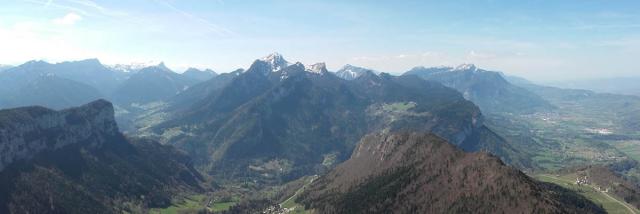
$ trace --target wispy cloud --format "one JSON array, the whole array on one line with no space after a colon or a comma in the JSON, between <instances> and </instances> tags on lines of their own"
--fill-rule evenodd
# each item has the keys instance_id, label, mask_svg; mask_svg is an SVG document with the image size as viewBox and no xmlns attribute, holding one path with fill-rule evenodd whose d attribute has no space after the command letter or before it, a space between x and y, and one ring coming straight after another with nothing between
<instances>
[{"instance_id":1,"label":"wispy cloud","mask_svg":"<svg viewBox=\"0 0 640 214\"><path fill-rule=\"evenodd\" d=\"M53 23L57 25L73 25L77 22L81 20L82 20L82 16L72 12L73 13L69 13L62 17L58 18L52 20Z\"/></svg>"},{"instance_id":2,"label":"wispy cloud","mask_svg":"<svg viewBox=\"0 0 640 214\"><path fill-rule=\"evenodd\" d=\"M56 0L55 2L52 0L20 0L26 2L43 5L45 8L50 7L71 11L83 17L89 18L89 17L93 18L98 17L114 20L135 25L142 28L154 31L158 29L158 25L155 21L135 16L124 11L107 7L92 0Z\"/></svg>"},{"instance_id":3,"label":"wispy cloud","mask_svg":"<svg viewBox=\"0 0 640 214\"><path fill-rule=\"evenodd\" d=\"M164 6L171 10L180 14L191 20L192 20L203 25L210 31L213 33L217 34L219 36L231 36L236 34L232 31L226 28L219 25L213 23L205 19L180 9L165 1L159 0L154 0L155 2Z\"/></svg>"},{"instance_id":4,"label":"wispy cloud","mask_svg":"<svg viewBox=\"0 0 640 214\"><path fill-rule=\"evenodd\" d=\"M91 0L61 0L57 1L49 0L20 0L22 1L41 5L45 7L45 8L52 7L72 11L78 14L85 16L94 16L99 15L111 17L123 17L127 15L127 14L121 11L113 10L102 6Z\"/></svg>"},{"instance_id":5,"label":"wispy cloud","mask_svg":"<svg viewBox=\"0 0 640 214\"><path fill-rule=\"evenodd\" d=\"M66 1L88 8L93 9L100 13L101 14L107 16L116 17L120 17L125 16L128 14L127 13L120 11L110 9L102 6L93 1L89 0L66 0Z\"/></svg>"},{"instance_id":6,"label":"wispy cloud","mask_svg":"<svg viewBox=\"0 0 640 214\"><path fill-rule=\"evenodd\" d=\"M46 0L48 1L40 0L22 0L20 1L36 4L41 5L45 7L45 8L49 7L53 7L61 9L63 9L75 12L83 15L86 16L88 13L84 10L80 8L62 4L59 4L55 2L52 1L54 0Z\"/></svg>"}]
</instances>

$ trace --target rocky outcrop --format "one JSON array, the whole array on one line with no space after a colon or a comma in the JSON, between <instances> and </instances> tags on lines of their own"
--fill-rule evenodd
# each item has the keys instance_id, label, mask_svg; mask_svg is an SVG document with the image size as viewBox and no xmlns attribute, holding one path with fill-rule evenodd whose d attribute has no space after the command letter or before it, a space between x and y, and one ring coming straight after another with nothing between
<instances>
[{"instance_id":1,"label":"rocky outcrop","mask_svg":"<svg viewBox=\"0 0 640 214\"><path fill-rule=\"evenodd\" d=\"M0 171L0 213L121 213L125 210L144 210L150 207L166 207L170 205L172 198L182 194L195 194L203 191L201 184L203 178L192 165L188 156L170 146L164 146L154 141L140 138L127 138L119 131L114 118L114 109L111 103L103 100L98 100L77 108L55 111L40 107L27 107L0 111L0 157L2 161L2 171Z\"/></svg>"},{"instance_id":2,"label":"rocky outcrop","mask_svg":"<svg viewBox=\"0 0 640 214\"><path fill-rule=\"evenodd\" d=\"M111 103L104 100L98 100L76 108L72 108L60 111L56 111L41 107L26 107L4 110L0 111L0 172L8 165L19 160L27 160L41 152L47 150L55 150L72 144L83 143L87 144L88 148L98 148L111 136L119 135L118 128L114 118L114 109Z\"/></svg>"}]
</instances>

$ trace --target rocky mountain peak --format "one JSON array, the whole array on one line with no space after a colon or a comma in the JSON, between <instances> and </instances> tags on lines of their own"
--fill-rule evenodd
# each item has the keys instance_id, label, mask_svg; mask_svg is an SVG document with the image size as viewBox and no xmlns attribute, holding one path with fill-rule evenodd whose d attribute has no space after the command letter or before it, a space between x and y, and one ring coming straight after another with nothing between
<instances>
[{"instance_id":1,"label":"rocky mountain peak","mask_svg":"<svg viewBox=\"0 0 640 214\"><path fill-rule=\"evenodd\" d=\"M164 70L169 70L168 66L167 68L164 62L160 62L156 67L157 67Z\"/></svg>"},{"instance_id":2,"label":"rocky mountain peak","mask_svg":"<svg viewBox=\"0 0 640 214\"><path fill-rule=\"evenodd\" d=\"M473 64L461 64L452 69L452 71L475 71L479 69Z\"/></svg>"},{"instance_id":3,"label":"rocky mountain peak","mask_svg":"<svg viewBox=\"0 0 640 214\"><path fill-rule=\"evenodd\" d=\"M373 70L356 66L350 65L351 64L347 64L344 66L336 72L336 75L341 78L348 80L353 80L368 72L374 73Z\"/></svg>"},{"instance_id":4,"label":"rocky mountain peak","mask_svg":"<svg viewBox=\"0 0 640 214\"><path fill-rule=\"evenodd\" d=\"M139 71L142 72L169 72L173 73L173 71L167 67L164 63L165 62L160 62L159 64L146 67L140 69Z\"/></svg>"},{"instance_id":5,"label":"rocky mountain peak","mask_svg":"<svg viewBox=\"0 0 640 214\"><path fill-rule=\"evenodd\" d=\"M317 63L312 65L306 66L305 65L305 70L308 72L312 73L321 74L328 72L326 66L327 65L323 62L321 63Z\"/></svg>"},{"instance_id":6,"label":"rocky mountain peak","mask_svg":"<svg viewBox=\"0 0 640 214\"><path fill-rule=\"evenodd\" d=\"M269 64L272 72L278 71L290 65L290 63L284 59L284 57L280 54L276 52L275 52L271 54L260 59L260 60Z\"/></svg>"}]
</instances>

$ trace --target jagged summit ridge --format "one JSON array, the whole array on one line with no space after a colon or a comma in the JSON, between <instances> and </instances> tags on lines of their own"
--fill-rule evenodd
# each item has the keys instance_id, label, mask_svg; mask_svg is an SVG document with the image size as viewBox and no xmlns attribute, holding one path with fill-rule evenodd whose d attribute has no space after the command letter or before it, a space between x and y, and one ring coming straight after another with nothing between
<instances>
[{"instance_id":1,"label":"jagged summit ridge","mask_svg":"<svg viewBox=\"0 0 640 214\"><path fill-rule=\"evenodd\" d=\"M305 65L305 70L308 72L312 73L321 74L328 72L326 66L327 65L323 62L319 63L317 63L312 65L306 66Z\"/></svg>"},{"instance_id":2,"label":"jagged summit ridge","mask_svg":"<svg viewBox=\"0 0 640 214\"><path fill-rule=\"evenodd\" d=\"M276 52L262 58L256 60L250 67L247 71L254 71L259 72L265 75L270 75L270 73L277 73L281 75L280 79L286 79L290 76L290 72L303 71L314 74L320 74L329 73L326 67L326 63L322 62L309 65L306 65L300 62L292 63L289 62L280 54Z\"/></svg>"},{"instance_id":3,"label":"jagged summit ridge","mask_svg":"<svg viewBox=\"0 0 640 214\"><path fill-rule=\"evenodd\" d=\"M160 70L167 71L171 71L165 64L164 62L160 62L160 63L154 66L150 66L146 68L156 68ZM144 67L143 69L145 69Z\"/></svg>"},{"instance_id":4,"label":"jagged summit ridge","mask_svg":"<svg viewBox=\"0 0 640 214\"><path fill-rule=\"evenodd\" d=\"M135 72L148 67L158 66L164 62L156 61L148 61L146 62L134 62L127 64L123 64L107 65L107 67L113 70L124 72Z\"/></svg>"},{"instance_id":5,"label":"jagged summit ridge","mask_svg":"<svg viewBox=\"0 0 640 214\"><path fill-rule=\"evenodd\" d=\"M271 72L274 72L279 71L288 66L292 64L287 61L286 61L282 55L276 52L273 53L268 55L262 58L259 60L269 64L271 68Z\"/></svg>"},{"instance_id":6,"label":"jagged summit ridge","mask_svg":"<svg viewBox=\"0 0 640 214\"><path fill-rule=\"evenodd\" d=\"M415 72L424 71L429 71L435 73L446 72L467 71L473 71L471 72L479 71L483 71L482 69L478 68L475 64L469 63L464 63L454 67L450 66L439 66L431 67L421 66L417 66L411 69L410 71L417 71Z\"/></svg>"},{"instance_id":7,"label":"jagged summit ridge","mask_svg":"<svg viewBox=\"0 0 640 214\"><path fill-rule=\"evenodd\" d=\"M466 64L461 64L450 70L455 71L475 71L479 69L473 64L468 64L464 63Z\"/></svg>"}]
</instances>

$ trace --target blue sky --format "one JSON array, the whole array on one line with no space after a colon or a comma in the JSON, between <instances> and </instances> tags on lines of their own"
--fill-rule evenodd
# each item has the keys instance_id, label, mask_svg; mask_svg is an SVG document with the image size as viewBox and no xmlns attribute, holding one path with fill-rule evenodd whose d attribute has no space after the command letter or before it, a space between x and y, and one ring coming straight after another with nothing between
<instances>
[{"instance_id":1,"label":"blue sky","mask_svg":"<svg viewBox=\"0 0 640 214\"><path fill-rule=\"evenodd\" d=\"M304 63L326 62L330 70L335 70L345 64L352 64L397 74L418 65L431 66L473 63L482 68L500 71L540 81L621 76L640 76L640 63L636 62L640 55L640 1L592 1L586 0L564 1L501 1L497 0L451 1L315 1L143 0L111 1L85 0L3 0L0 4L0 64L17 64L33 59L42 59L53 62L96 57L107 64L153 61L162 61L179 72L189 66L213 69L220 72L227 72L239 67L246 67L255 59L273 52L280 52L290 61L300 61Z\"/></svg>"}]
</instances>

